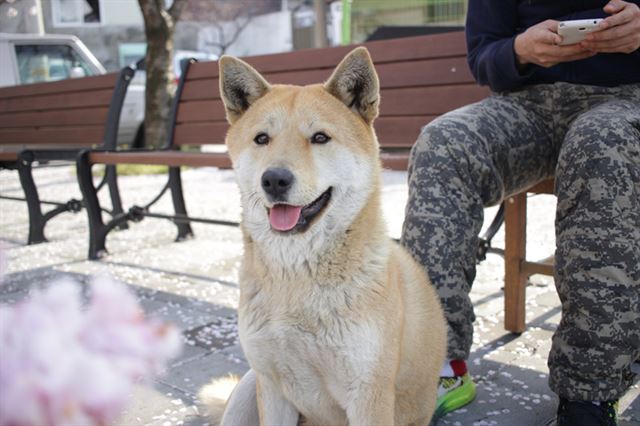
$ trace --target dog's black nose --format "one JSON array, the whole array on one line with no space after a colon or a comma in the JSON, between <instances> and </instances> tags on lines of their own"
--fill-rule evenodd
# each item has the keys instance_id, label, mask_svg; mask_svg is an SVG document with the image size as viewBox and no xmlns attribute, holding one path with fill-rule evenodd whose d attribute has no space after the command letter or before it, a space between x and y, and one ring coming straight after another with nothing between
<instances>
[{"instance_id":1,"label":"dog's black nose","mask_svg":"<svg viewBox=\"0 0 640 426\"><path fill-rule=\"evenodd\" d=\"M280 200L292 186L294 182L294 175L289 170L282 168L268 168L262 176L261 183L262 187L267 194L275 199Z\"/></svg>"}]
</instances>

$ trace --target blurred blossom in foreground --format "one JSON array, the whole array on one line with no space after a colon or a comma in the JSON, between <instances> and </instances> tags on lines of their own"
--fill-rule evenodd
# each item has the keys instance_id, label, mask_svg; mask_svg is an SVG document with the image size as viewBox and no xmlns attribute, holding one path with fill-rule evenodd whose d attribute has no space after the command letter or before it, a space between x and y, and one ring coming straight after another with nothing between
<instances>
[{"instance_id":1,"label":"blurred blossom in foreground","mask_svg":"<svg viewBox=\"0 0 640 426\"><path fill-rule=\"evenodd\" d=\"M30 299L12 306L0 306L0 426L83 425L108 425L116 421L126 406L136 382L160 373L168 360L180 353L181 337L177 328L145 318L135 298L124 285L105 277L99 277L90 285L90 301L85 306L82 302L81 285L70 280L55 282L46 289L32 293Z\"/></svg>"}]
</instances>

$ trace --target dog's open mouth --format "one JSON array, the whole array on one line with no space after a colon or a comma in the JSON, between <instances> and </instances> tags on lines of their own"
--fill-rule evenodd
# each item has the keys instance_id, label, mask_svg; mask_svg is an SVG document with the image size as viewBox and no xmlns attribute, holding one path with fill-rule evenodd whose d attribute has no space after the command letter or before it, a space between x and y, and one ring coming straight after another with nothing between
<instances>
[{"instance_id":1,"label":"dog's open mouth","mask_svg":"<svg viewBox=\"0 0 640 426\"><path fill-rule=\"evenodd\" d=\"M277 204L268 210L269 219L272 229L281 232L289 233L306 231L309 226L313 221L324 209L328 204L331 197L332 188L331 187L311 203L305 206L297 206L285 204Z\"/></svg>"}]
</instances>

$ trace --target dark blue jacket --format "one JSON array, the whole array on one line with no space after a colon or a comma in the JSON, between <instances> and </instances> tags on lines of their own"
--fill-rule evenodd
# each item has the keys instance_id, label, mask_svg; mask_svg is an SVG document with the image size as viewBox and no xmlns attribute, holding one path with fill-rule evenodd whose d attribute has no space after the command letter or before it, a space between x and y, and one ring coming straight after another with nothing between
<instances>
[{"instance_id":1,"label":"dark blue jacket","mask_svg":"<svg viewBox=\"0 0 640 426\"><path fill-rule=\"evenodd\" d=\"M584 0L469 0L466 28L469 66L476 80L482 85L489 85L493 91L514 91L525 85L559 82L605 86L616 86L621 84L640 83L640 49L628 54L600 54L584 60L558 64L547 69L536 65L529 65L522 71L517 70L513 45L515 36L533 25L548 19L563 20L595 18L603 18L607 16L602 9L608 1ZM640 0L627 0L635 3L640 5Z\"/></svg>"}]
</instances>

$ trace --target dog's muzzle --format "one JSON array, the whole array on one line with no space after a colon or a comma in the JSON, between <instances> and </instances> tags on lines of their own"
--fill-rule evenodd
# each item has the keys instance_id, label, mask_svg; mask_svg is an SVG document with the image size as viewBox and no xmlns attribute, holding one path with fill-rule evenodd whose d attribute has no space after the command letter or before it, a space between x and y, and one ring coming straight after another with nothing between
<instances>
[{"instance_id":1,"label":"dog's muzzle","mask_svg":"<svg viewBox=\"0 0 640 426\"><path fill-rule=\"evenodd\" d=\"M305 206L297 206L286 204L275 204L272 208L268 209L268 214L271 227L276 231L287 233L298 233L306 231L316 217L318 217L328 204L331 198L332 188L329 188L315 200L311 203Z\"/></svg>"}]
</instances>

